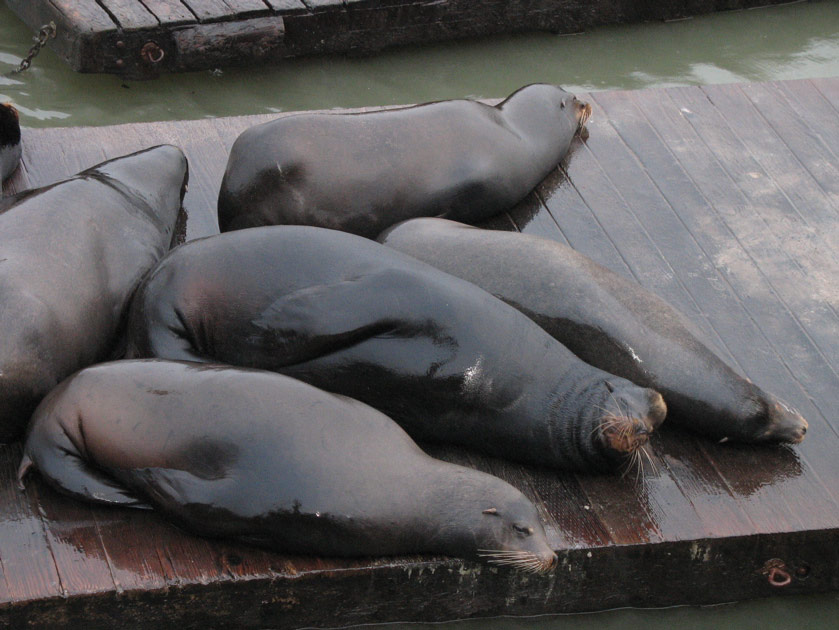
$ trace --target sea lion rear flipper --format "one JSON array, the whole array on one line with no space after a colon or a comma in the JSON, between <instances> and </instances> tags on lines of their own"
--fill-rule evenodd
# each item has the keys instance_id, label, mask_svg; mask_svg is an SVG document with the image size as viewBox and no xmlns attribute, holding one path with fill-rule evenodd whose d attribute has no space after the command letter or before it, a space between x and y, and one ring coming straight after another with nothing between
<instances>
[{"instance_id":1,"label":"sea lion rear flipper","mask_svg":"<svg viewBox=\"0 0 839 630\"><path fill-rule=\"evenodd\" d=\"M91 466L75 453L64 450L60 454L56 452L49 453L46 457L37 457L34 461L26 451L17 472L18 485L21 490L25 489L24 478L33 467L38 469L44 479L59 492L77 498L93 502L133 507L143 509L150 509L149 505L135 496L127 489L121 486L117 482Z\"/></svg>"}]
</instances>

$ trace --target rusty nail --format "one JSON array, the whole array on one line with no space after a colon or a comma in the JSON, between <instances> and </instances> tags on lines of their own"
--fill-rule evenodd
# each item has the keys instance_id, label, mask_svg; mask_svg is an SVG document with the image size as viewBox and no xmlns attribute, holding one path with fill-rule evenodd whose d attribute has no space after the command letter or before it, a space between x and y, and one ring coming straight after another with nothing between
<instances>
[{"instance_id":1,"label":"rusty nail","mask_svg":"<svg viewBox=\"0 0 839 630\"><path fill-rule=\"evenodd\" d=\"M115 63L115 64L118 68L122 68L124 65L124 61L121 59L117 59Z\"/></svg>"},{"instance_id":2,"label":"rusty nail","mask_svg":"<svg viewBox=\"0 0 839 630\"><path fill-rule=\"evenodd\" d=\"M125 42L121 40L120 40L116 42L116 46L118 49L122 49L125 48Z\"/></svg>"},{"instance_id":3,"label":"rusty nail","mask_svg":"<svg viewBox=\"0 0 839 630\"><path fill-rule=\"evenodd\" d=\"M789 573L783 569L778 567L772 567L769 569L768 578L769 584L776 587L783 587L791 583L791 577Z\"/></svg>"},{"instance_id":4,"label":"rusty nail","mask_svg":"<svg viewBox=\"0 0 839 630\"><path fill-rule=\"evenodd\" d=\"M148 63L156 64L162 61L165 55L164 51L154 42L147 42L142 48L140 52L141 58Z\"/></svg>"}]
</instances>

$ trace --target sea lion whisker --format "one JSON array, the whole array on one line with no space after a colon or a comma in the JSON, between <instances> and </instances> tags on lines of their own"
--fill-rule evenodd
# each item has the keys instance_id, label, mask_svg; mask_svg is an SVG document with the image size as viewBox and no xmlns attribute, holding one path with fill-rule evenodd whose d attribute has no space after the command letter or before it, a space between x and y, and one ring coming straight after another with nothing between
<instances>
[{"instance_id":1,"label":"sea lion whisker","mask_svg":"<svg viewBox=\"0 0 839 630\"><path fill-rule=\"evenodd\" d=\"M651 456L646 447L647 446L640 446L639 449L647 459L651 466L653 474L658 474L657 466Z\"/></svg>"},{"instance_id":2,"label":"sea lion whisker","mask_svg":"<svg viewBox=\"0 0 839 630\"><path fill-rule=\"evenodd\" d=\"M638 485L643 473L643 459L639 451L641 449L636 449L633 454L634 459L635 458L636 462L635 467L636 465L635 484Z\"/></svg>"},{"instance_id":3,"label":"sea lion whisker","mask_svg":"<svg viewBox=\"0 0 839 630\"><path fill-rule=\"evenodd\" d=\"M621 472L621 479L625 478L634 467L637 472L637 459L639 456L636 449L629 453L627 458L623 466L623 470Z\"/></svg>"},{"instance_id":4,"label":"sea lion whisker","mask_svg":"<svg viewBox=\"0 0 839 630\"><path fill-rule=\"evenodd\" d=\"M607 418L593 429L590 435L592 435L599 431L602 431L618 425L619 423L617 419L611 418Z\"/></svg>"},{"instance_id":5,"label":"sea lion whisker","mask_svg":"<svg viewBox=\"0 0 839 630\"><path fill-rule=\"evenodd\" d=\"M505 566L531 573L545 573L549 571L553 563L547 563L531 552L521 552L522 557L515 559L495 559L491 558L486 561L492 564L499 566Z\"/></svg>"},{"instance_id":6,"label":"sea lion whisker","mask_svg":"<svg viewBox=\"0 0 839 630\"><path fill-rule=\"evenodd\" d=\"M529 552L524 550L498 551L482 552L479 549L477 556L490 558L513 559L517 559L533 555Z\"/></svg>"},{"instance_id":7,"label":"sea lion whisker","mask_svg":"<svg viewBox=\"0 0 839 630\"><path fill-rule=\"evenodd\" d=\"M625 418L629 416L624 412L619 402L615 397L611 389L609 389L609 395L612 400L615 404L617 408L619 413L619 417Z\"/></svg>"}]
</instances>

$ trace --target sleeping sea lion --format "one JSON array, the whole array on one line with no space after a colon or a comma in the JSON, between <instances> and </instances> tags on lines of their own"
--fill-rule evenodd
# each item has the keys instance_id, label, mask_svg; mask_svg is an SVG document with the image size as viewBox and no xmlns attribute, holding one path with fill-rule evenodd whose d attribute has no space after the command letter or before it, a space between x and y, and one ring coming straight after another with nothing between
<instances>
[{"instance_id":1,"label":"sleeping sea lion","mask_svg":"<svg viewBox=\"0 0 839 630\"><path fill-rule=\"evenodd\" d=\"M185 244L171 252L144 282L133 301L128 328L128 356L216 362L274 370L364 402L393 418L415 439L460 444L524 462L581 470L611 468L625 463L628 454L638 459L651 431L664 419L665 407L659 394L587 365L522 314L478 287L365 238L341 232L304 226L276 226L230 232Z\"/></svg>"},{"instance_id":2,"label":"sleeping sea lion","mask_svg":"<svg viewBox=\"0 0 839 630\"><path fill-rule=\"evenodd\" d=\"M19 485L33 467L58 491L92 502L139 507L149 504L186 530L207 536L233 538L287 552L335 556L362 556L430 553L477 559L534 572L548 571L556 562L533 504L518 490L492 475L430 458L392 420L364 404L275 373L222 366L150 360L113 362L90 367L70 377L46 397L34 414L18 473Z\"/></svg>"},{"instance_id":3,"label":"sleeping sea lion","mask_svg":"<svg viewBox=\"0 0 839 630\"><path fill-rule=\"evenodd\" d=\"M395 226L378 237L382 243L475 284L517 308L588 363L660 392L667 404L670 421L717 440L729 439L746 442L801 442L809 425L798 412L742 377L699 340L700 335L688 320L657 296L567 246L551 240L512 232L483 230L441 219L416 219Z\"/></svg>"},{"instance_id":4,"label":"sleeping sea lion","mask_svg":"<svg viewBox=\"0 0 839 630\"><path fill-rule=\"evenodd\" d=\"M385 228L405 219L423 216L441 216L468 222L480 221L509 208L527 195L562 159L575 135L581 131L591 114L591 107L555 85L535 84L521 88L495 107L471 100L453 100L364 113L309 113L288 116L246 129L233 144L217 201L221 231L268 225L293 224L326 227L373 238Z\"/></svg>"},{"instance_id":5,"label":"sleeping sea lion","mask_svg":"<svg viewBox=\"0 0 839 630\"><path fill-rule=\"evenodd\" d=\"M81 368L111 357L130 297L142 277L167 251L187 181L187 162L182 152L174 146L160 146L97 165L66 180L14 196L0 218L0 287L3 297L0 321L0 442L18 439L39 400L65 377Z\"/></svg>"}]
</instances>

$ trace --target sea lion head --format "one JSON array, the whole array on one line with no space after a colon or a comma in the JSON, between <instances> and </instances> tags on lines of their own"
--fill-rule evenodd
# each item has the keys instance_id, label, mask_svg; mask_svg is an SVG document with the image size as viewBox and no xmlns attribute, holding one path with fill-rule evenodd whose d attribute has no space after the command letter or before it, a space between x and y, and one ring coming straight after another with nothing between
<instances>
[{"instance_id":1,"label":"sea lion head","mask_svg":"<svg viewBox=\"0 0 839 630\"><path fill-rule=\"evenodd\" d=\"M547 573L556 566L557 556L547 543L545 533L535 508L525 497L521 496L521 500L510 500L499 502L482 510L476 531L477 555L483 561L493 565L503 566L534 573Z\"/></svg>"},{"instance_id":2,"label":"sea lion head","mask_svg":"<svg viewBox=\"0 0 839 630\"><path fill-rule=\"evenodd\" d=\"M592 109L590 104L582 101L573 96L570 105L572 108L577 125L576 135L578 135L585 141L589 135L586 125L590 119L592 114Z\"/></svg>"},{"instance_id":3,"label":"sea lion head","mask_svg":"<svg viewBox=\"0 0 839 630\"><path fill-rule=\"evenodd\" d=\"M625 379L610 375L599 377L589 384L585 393L578 401L577 405L585 405L584 409L578 409L578 417L572 422L564 421L569 428L560 438L569 455L576 458L581 469L599 468L612 469L623 466L625 472L632 470L640 472L643 468L643 458L651 462L646 446L653 432L663 422L668 410L661 395L654 390L636 385Z\"/></svg>"},{"instance_id":4,"label":"sea lion head","mask_svg":"<svg viewBox=\"0 0 839 630\"><path fill-rule=\"evenodd\" d=\"M498 106L517 130L524 131L527 135L540 139L551 138L562 144L569 143L576 134L585 139L589 136L585 126L592 114L591 105L580 100L574 95L555 85L538 83L528 85L516 91Z\"/></svg>"},{"instance_id":5,"label":"sea lion head","mask_svg":"<svg viewBox=\"0 0 839 630\"><path fill-rule=\"evenodd\" d=\"M18 110L10 103L0 103L0 146L11 146L19 144L21 139L21 134Z\"/></svg>"},{"instance_id":6,"label":"sea lion head","mask_svg":"<svg viewBox=\"0 0 839 630\"><path fill-rule=\"evenodd\" d=\"M773 395L763 392L749 382L750 386L755 390L751 401L754 407L752 413L746 415L749 419L742 431L730 436L733 440L739 440L770 443L800 443L804 438L808 429L808 423L798 411ZM726 441L727 436L719 441Z\"/></svg>"},{"instance_id":7,"label":"sea lion head","mask_svg":"<svg viewBox=\"0 0 839 630\"><path fill-rule=\"evenodd\" d=\"M659 393L652 389L637 386L623 379L603 380L603 386L607 393L601 405L600 423L597 428L596 437L604 449L615 457L627 459L627 470L641 467L641 458L648 455L644 448L649 441L654 430L663 422L667 412L667 406Z\"/></svg>"},{"instance_id":8,"label":"sea lion head","mask_svg":"<svg viewBox=\"0 0 839 630\"><path fill-rule=\"evenodd\" d=\"M547 573L556 566L557 558L547 541L545 532L534 504L518 490L504 481L493 476L471 469L458 474L457 485L448 485L446 507L444 513L445 519L434 526L436 538L448 541L448 548L443 551L449 555L480 560L491 565L502 566L533 573Z\"/></svg>"}]
</instances>

